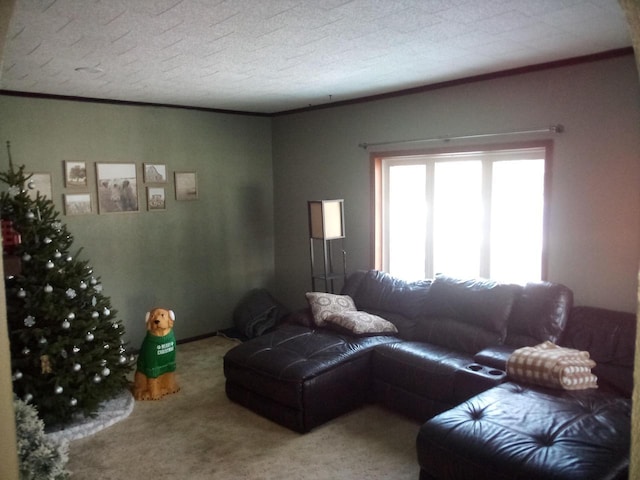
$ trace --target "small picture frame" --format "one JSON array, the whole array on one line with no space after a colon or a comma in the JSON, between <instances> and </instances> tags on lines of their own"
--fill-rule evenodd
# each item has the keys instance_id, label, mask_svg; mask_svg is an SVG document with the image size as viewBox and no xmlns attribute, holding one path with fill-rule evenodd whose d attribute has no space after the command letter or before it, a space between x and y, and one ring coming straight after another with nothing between
<instances>
[{"instance_id":1,"label":"small picture frame","mask_svg":"<svg viewBox=\"0 0 640 480\"><path fill-rule=\"evenodd\" d=\"M145 163L143 166L143 174L145 183L167 183L167 169L165 164Z\"/></svg>"},{"instance_id":2,"label":"small picture frame","mask_svg":"<svg viewBox=\"0 0 640 480\"><path fill-rule=\"evenodd\" d=\"M91 193L73 193L75 194L64 193L63 198L65 215L69 216L78 215L91 214L92 212Z\"/></svg>"},{"instance_id":3,"label":"small picture frame","mask_svg":"<svg viewBox=\"0 0 640 480\"><path fill-rule=\"evenodd\" d=\"M31 176L26 183L28 197L35 201L38 194L51 200L53 199L52 194L52 190L51 175L48 173L34 173L26 174Z\"/></svg>"},{"instance_id":4,"label":"small picture frame","mask_svg":"<svg viewBox=\"0 0 640 480\"><path fill-rule=\"evenodd\" d=\"M86 162L82 161L74 161L64 160L64 177L65 187L69 188L80 187L87 187L87 177Z\"/></svg>"},{"instance_id":5,"label":"small picture frame","mask_svg":"<svg viewBox=\"0 0 640 480\"><path fill-rule=\"evenodd\" d=\"M147 207L149 211L161 211L166 209L166 193L164 187L146 187L147 195Z\"/></svg>"},{"instance_id":6,"label":"small picture frame","mask_svg":"<svg viewBox=\"0 0 640 480\"><path fill-rule=\"evenodd\" d=\"M139 206L137 188L137 171L135 163L96 163L96 176L99 213L135 212L139 210Z\"/></svg>"},{"instance_id":7,"label":"small picture frame","mask_svg":"<svg viewBox=\"0 0 640 480\"><path fill-rule=\"evenodd\" d=\"M183 201L196 200L198 196L197 177L195 172L175 172L175 190L176 200Z\"/></svg>"}]
</instances>

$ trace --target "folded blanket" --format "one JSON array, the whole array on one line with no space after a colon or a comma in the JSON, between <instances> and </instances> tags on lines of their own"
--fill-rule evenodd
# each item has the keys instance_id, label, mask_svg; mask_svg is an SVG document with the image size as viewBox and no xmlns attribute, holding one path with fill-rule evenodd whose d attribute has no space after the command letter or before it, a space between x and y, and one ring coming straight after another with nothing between
<instances>
[{"instance_id":1,"label":"folded blanket","mask_svg":"<svg viewBox=\"0 0 640 480\"><path fill-rule=\"evenodd\" d=\"M512 379L548 387L559 388L570 390L597 388L597 377L590 371L596 364L590 357L589 352L572 349L558 346L548 341L532 347L525 347L515 350L507 362L507 373Z\"/></svg>"}]
</instances>

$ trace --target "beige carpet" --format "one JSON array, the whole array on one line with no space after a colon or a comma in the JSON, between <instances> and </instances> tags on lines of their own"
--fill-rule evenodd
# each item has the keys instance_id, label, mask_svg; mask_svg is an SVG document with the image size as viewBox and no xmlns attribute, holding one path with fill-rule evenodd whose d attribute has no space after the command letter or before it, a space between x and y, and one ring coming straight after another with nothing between
<instances>
[{"instance_id":1,"label":"beige carpet","mask_svg":"<svg viewBox=\"0 0 640 480\"><path fill-rule=\"evenodd\" d=\"M131 415L124 420L89 437L71 442L68 468L74 480L132 480L277 479L315 480L324 479L374 479L417 480L419 473L415 451L418 424L375 405L366 406L332 421L305 434L298 434L261 417L228 400L224 392L224 376L222 370L222 356L237 343L218 336L178 346L178 379L182 388L180 392L157 401L137 402Z\"/></svg>"}]
</instances>

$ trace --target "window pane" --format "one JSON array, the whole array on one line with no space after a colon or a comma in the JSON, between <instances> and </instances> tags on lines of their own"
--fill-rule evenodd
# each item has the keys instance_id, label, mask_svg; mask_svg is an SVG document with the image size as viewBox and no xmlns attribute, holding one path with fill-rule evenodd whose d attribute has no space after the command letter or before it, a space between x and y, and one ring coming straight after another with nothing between
<instances>
[{"instance_id":1,"label":"window pane","mask_svg":"<svg viewBox=\"0 0 640 480\"><path fill-rule=\"evenodd\" d=\"M543 226L544 184L544 160L522 160L518 161L500 161L493 164L492 190L491 235L490 243L491 247L490 266L491 277L503 281L520 283L541 279L541 269Z\"/></svg>"},{"instance_id":2,"label":"window pane","mask_svg":"<svg viewBox=\"0 0 640 480\"><path fill-rule=\"evenodd\" d=\"M404 159L390 158L383 169L385 190L383 228L383 268L393 275L409 280L420 278L432 278L438 272L462 278L484 276L505 282L521 283L542 279L543 252L545 153L544 146L518 149L463 152L408 157Z\"/></svg>"},{"instance_id":3,"label":"window pane","mask_svg":"<svg viewBox=\"0 0 640 480\"><path fill-rule=\"evenodd\" d=\"M480 272L480 262L482 235L482 165L480 161L457 161L435 162L434 193L433 273L442 273L453 276L464 277L477 277Z\"/></svg>"},{"instance_id":4,"label":"window pane","mask_svg":"<svg viewBox=\"0 0 640 480\"><path fill-rule=\"evenodd\" d=\"M402 166L390 166L389 171L389 198L388 259L389 271L392 275L409 280L425 278L425 258L426 224L427 213L425 187L426 169L425 165L404 165Z\"/></svg>"}]
</instances>

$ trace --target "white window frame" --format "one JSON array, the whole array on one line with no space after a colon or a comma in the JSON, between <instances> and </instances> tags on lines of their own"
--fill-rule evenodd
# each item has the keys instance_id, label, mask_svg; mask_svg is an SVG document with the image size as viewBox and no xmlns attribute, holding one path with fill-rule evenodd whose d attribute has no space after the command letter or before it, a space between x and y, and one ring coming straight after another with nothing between
<instances>
[{"instance_id":1,"label":"white window frame","mask_svg":"<svg viewBox=\"0 0 640 480\"><path fill-rule=\"evenodd\" d=\"M389 172L391 166L397 165L426 164L427 197L425 201L429 209L433 204L435 162L470 160L481 160L483 168L483 201L486 211L490 211L491 197L491 177L493 163L505 160L523 160L544 158L544 198L542 231L541 280L547 279L547 247L550 173L552 156L552 141L542 141L507 145L485 146L478 148L470 148L450 149L446 151L398 152L372 154L374 173L373 178L375 195L374 202L375 207L373 236L374 242L374 268L389 271ZM490 278L490 218L485 217L483 221L483 233L480 271L479 277ZM432 239L426 242L425 263L426 278L432 278L434 274L433 249L433 215L427 214L427 235Z\"/></svg>"}]
</instances>

